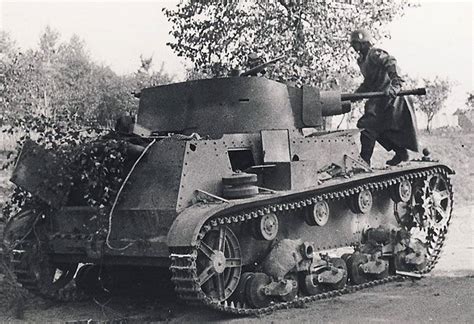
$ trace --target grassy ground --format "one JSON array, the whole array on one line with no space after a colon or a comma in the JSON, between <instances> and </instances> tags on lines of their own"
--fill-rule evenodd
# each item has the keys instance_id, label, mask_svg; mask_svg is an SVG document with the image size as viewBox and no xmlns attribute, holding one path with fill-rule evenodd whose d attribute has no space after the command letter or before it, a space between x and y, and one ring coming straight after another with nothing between
<instances>
[{"instance_id":1,"label":"grassy ground","mask_svg":"<svg viewBox=\"0 0 474 324\"><path fill-rule=\"evenodd\" d=\"M474 195L472 190L474 189L474 167L473 163L474 151L474 133L442 133L438 134L421 136L421 143L430 149L434 158L438 159L442 162L444 162L454 169L456 173L452 179L455 195L454 199L457 204L463 206L474 201Z\"/></svg>"},{"instance_id":2,"label":"grassy ground","mask_svg":"<svg viewBox=\"0 0 474 324\"><path fill-rule=\"evenodd\" d=\"M437 131L431 134L423 132L419 135L420 149L428 148L431 153L431 157L445 164L454 169L456 173L452 178L452 182L454 189L454 200L456 205L461 206L472 203L474 200L473 188L474 190L474 167L473 163L474 151L474 133L465 133L453 131L445 132ZM387 152L377 144L373 159L373 163L375 167L382 167L386 161L393 156L393 152ZM410 153L410 158L418 158L423 155L420 153Z\"/></svg>"}]
</instances>

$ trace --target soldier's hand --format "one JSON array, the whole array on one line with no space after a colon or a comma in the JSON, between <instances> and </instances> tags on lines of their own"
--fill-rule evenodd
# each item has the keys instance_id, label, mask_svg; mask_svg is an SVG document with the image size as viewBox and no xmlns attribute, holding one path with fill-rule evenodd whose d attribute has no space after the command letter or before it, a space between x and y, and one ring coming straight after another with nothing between
<instances>
[{"instance_id":1,"label":"soldier's hand","mask_svg":"<svg viewBox=\"0 0 474 324\"><path fill-rule=\"evenodd\" d=\"M397 95L400 91L400 87L392 84L385 90L385 95L386 95L393 99L396 98Z\"/></svg>"}]
</instances>

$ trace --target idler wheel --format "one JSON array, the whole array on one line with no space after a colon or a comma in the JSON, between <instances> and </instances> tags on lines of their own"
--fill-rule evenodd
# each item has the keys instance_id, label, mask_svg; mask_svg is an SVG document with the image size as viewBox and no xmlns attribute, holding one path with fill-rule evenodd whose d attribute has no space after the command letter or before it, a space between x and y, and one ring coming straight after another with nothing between
<instances>
[{"instance_id":1,"label":"idler wheel","mask_svg":"<svg viewBox=\"0 0 474 324\"><path fill-rule=\"evenodd\" d=\"M314 204L314 205L312 210L308 209L305 215L305 220L308 225L313 226L323 226L328 222L329 218L329 207L326 201L319 201Z\"/></svg>"},{"instance_id":2,"label":"idler wheel","mask_svg":"<svg viewBox=\"0 0 474 324\"><path fill-rule=\"evenodd\" d=\"M352 256L347 259L347 265L348 273L351 283L356 285L364 283L368 281L368 280L367 276L363 272L359 266L368 262L367 256L364 255L357 252L353 254L352 255Z\"/></svg>"},{"instance_id":3,"label":"idler wheel","mask_svg":"<svg viewBox=\"0 0 474 324\"><path fill-rule=\"evenodd\" d=\"M229 298L237 288L240 279L242 262L239 242L237 238L230 228L226 226L221 226L208 231L200 243L198 250L198 254L196 262L198 278L198 283L205 295L215 301L221 302Z\"/></svg>"},{"instance_id":4,"label":"idler wheel","mask_svg":"<svg viewBox=\"0 0 474 324\"><path fill-rule=\"evenodd\" d=\"M331 289L335 289L335 290L344 288L346 284L348 276L348 272L347 268L346 263L342 258L331 258L330 261L334 267L344 271L344 275L342 279L339 282L335 283L328 284L328 285Z\"/></svg>"},{"instance_id":5,"label":"idler wheel","mask_svg":"<svg viewBox=\"0 0 474 324\"><path fill-rule=\"evenodd\" d=\"M412 193L412 186L409 180L402 180L402 181L393 187L392 188L392 199L396 202L407 202L411 199Z\"/></svg>"},{"instance_id":6,"label":"idler wheel","mask_svg":"<svg viewBox=\"0 0 474 324\"><path fill-rule=\"evenodd\" d=\"M267 306L271 303L271 298L264 293L264 287L271 282L271 278L263 273L255 273L253 277L250 278L247 284L246 291L246 299L249 304L254 308L262 308Z\"/></svg>"},{"instance_id":7,"label":"idler wheel","mask_svg":"<svg viewBox=\"0 0 474 324\"><path fill-rule=\"evenodd\" d=\"M350 205L351 210L355 213L360 213L364 214L368 213L371 209L373 204L373 199L372 194L369 190L365 189L358 193L354 196L352 198Z\"/></svg>"},{"instance_id":8,"label":"idler wheel","mask_svg":"<svg viewBox=\"0 0 474 324\"><path fill-rule=\"evenodd\" d=\"M279 228L279 224L277 215L273 213L269 213L262 216L258 219L254 221L253 226L253 236L258 240L265 240L270 241L276 238Z\"/></svg>"}]
</instances>

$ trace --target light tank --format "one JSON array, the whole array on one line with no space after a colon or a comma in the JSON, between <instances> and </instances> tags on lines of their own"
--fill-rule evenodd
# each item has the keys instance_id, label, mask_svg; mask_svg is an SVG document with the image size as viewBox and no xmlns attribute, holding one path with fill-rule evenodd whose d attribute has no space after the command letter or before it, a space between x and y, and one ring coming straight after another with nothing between
<instances>
[{"instance_id":1,"label":"light tank","mask_svg":"<svg viewBox=\"0 0 474 324\"><path fill-rule=\"evenodd\" d=\"M51 205L51 213L39 217L34 210L23 210L8 223L5 236L11 249L11 263L19 283L36 293L60 299L74 298L79 291L88 292L104 285L109 290L139 269L147 269L158 275L160 269L168 269L178 298L204 304L218 310L238 314L258 314L289 307L409 276L419 277L432 269L440 253L451 215L453 198L449 177L454 171L426 156L394 167L370 168L359 157L357 130L320 131L325 116L339 115L350 111L350 100L379 96L383 93L342 94L338 91L321 91L313 86L299 88L245 73L244 76L199 80L142 89L134 134L142 143L106 221L106 229L98 229L92 219L98 217L97 210L88 206L74 205L67 194L40 187L41 169L54 169L54 160L48 157L48 152L32 143L25 145L13 172L12 181ZM400 95L423 94L423 90L400 92Z\"/></svg>"}]
</instances>

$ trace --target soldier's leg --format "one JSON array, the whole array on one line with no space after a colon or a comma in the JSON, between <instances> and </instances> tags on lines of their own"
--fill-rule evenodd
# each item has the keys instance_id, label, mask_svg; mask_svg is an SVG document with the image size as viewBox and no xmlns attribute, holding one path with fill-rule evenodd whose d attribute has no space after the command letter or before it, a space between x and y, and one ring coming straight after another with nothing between
<instances>
[{"instance_id":1,"label":"soldier's leg","mask_svg":"<svg viewBox=\"0 0 474 324\"><path fill-rule=\"evenodd\" d=\"M392 166L397 165L400 163L409 159L409 157L407 149L396 144L392 141L390 137L385 134L381 134L378 138L377 140L387 151L391 151L391 150L395 151L395 156L391 159L387 161L386 162L387 165L391 165Z\"/></svg>"},{"instance_id":2,"label":"soldier's leg","mask_svg":"<svg viewBox=\"0 0 474 324\"><path fill-rule=\"evenodd\" d=\"M375 134L372 133L368 130L365 129L361 131L360 139L361 143L361 150L360 155L363 160L370 166L370 161L373 153L376 140Z\"/></svg>"}]
</instances>

